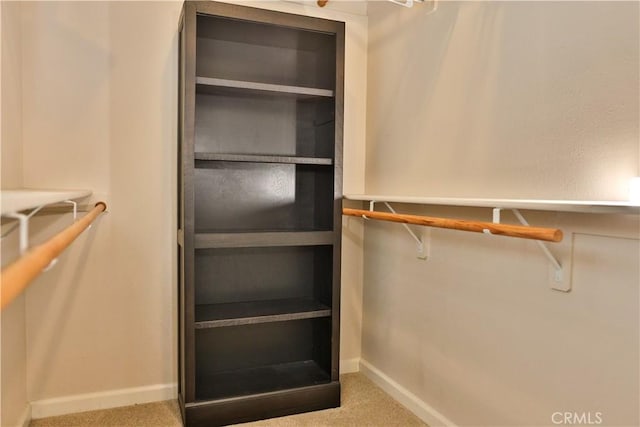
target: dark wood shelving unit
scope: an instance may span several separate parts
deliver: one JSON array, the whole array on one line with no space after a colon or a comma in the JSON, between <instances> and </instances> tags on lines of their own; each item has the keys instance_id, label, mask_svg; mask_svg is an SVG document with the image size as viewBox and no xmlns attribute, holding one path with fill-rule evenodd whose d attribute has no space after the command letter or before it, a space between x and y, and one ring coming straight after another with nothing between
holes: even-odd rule
<instances>
[{"instance_id":1,"label":"dark wood shelving unit","mask_svg":"<svg viewBox=\"0 0 640 427\"><path fill-rule=\"evenodd\" d=\"M180 37L178 272L179 282L179 402L185 426L212 426L232 424L339 406L340 259L342 206L342 153L344 50L344 23L217 2L186 1L181 18Z\"/></svg>"}]
</instances>

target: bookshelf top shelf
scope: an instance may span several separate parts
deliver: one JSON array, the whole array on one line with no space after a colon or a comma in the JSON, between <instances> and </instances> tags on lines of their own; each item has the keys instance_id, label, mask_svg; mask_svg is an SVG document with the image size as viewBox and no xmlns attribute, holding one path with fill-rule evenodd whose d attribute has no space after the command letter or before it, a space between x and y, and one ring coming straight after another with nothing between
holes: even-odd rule
<instances>
[{"instance_id":1,"label":"bookshelf top shelf","mask_svg":"<svg viewBox=\"0 0 640 427\"><path fill-rule=\"evenodd\" d=\"M294 86L235 80L217 78L201 77L196 77L196 82L199 92L204 93L218 93L232 91L244 91L254 93L272 95L282 95L306 98L311 97L334 97L334 91L326 89L306 87Z\"/></svg>"}]
</instances>

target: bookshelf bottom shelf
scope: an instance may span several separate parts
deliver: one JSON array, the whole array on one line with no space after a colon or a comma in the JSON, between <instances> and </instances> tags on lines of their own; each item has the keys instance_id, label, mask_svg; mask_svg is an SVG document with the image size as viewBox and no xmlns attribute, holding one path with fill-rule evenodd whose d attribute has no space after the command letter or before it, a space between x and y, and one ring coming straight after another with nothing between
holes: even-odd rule
<instances>
[{"instance_id":1,"label":"bookshelf bottom shelf","mask_svg":"<svg viewBox=\"0 0 640 427\"><path fill-rule=\"evenodd\" d=\"M328 383L331 381L330 375L313 360L305 360L246 369L222 372L198 378L196 386L198 400L212 400L250 395L282 390Z\"/></svg>"}]
</instances>

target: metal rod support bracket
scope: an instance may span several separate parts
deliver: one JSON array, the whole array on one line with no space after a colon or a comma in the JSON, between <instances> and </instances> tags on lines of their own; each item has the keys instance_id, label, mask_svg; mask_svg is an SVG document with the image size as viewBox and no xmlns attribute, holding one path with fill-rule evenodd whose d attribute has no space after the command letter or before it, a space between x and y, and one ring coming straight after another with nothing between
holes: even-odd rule
<instances>
[{"instance_id":1,"label":"metal rod support bracket","mask_svg":"<svg viewBox=\"0 0 640 427\"><path fill-rule=\"evenodd\" d=\"M410 8L413 6L413 0L388 0L394 3L405 7Z\"/></svg>"},{"instance_id":2,"label":"metal rod support bracket","mask_svg":"<svg viewBox=\"0 0 640 427\"><path fill-rule=\"evenodd\" d=\"M428 259L430 250L430 233L431 232L427 231L427 238L423 239L419 238L413 230L406 224L402 224L407 231L416 243L417 247L417 258L425 260ZM385 206L389 209L389 211L395 214L397 213L388 202L383 202ZM373 201L370 205L370 210L373 211ZM428 227L427 230L431 230Z\"/></svg>"},{"instance_id":3,"label":"metal rod support bracket","mask_svg":"<svg viewBox=\"0 0 640 427\"><path fill-rule=\"evenodd\" d=\"M501 220L501 208L494 208L493 211L493 216L492 221L495 223L499 224Z\"/></svg>"},{"instance_id":4,"label":"metal rod support bracket","mask_svg":"<svg viewBox=\"0 0 640 427\"><path fill-rule=\"evenodd\" d=\"M27 251L28 247L29 225L29 221L30 215L18 213L16 212L4 214L5 217L13 218L18 220L19 236L19 246L20 254L23 255Z\"/></svg>"},{"instance_id":5,"label":"metal rod support bracket","mask_svg":"<svg viewBox=\"0 0 640 427\"><path fill-rule=\"evenodd\" d=\"M496 224L500 224L501 220L501 208L494 208L493 211L492 222ZM489 234L489 235L493 234L490 230L486 228L482 230L484 234Z\"/></svg>"},{"instance_id":6,"label":"metal rod support bracket","mask_svg":"<svg viewBox=\"0 0 640 427\"><path fill-rule=\"evenodd\" d=\"M62 203L72 204L73 206L73 220L75 221L77 218L77 202L71 200L67 200Z\"/></svg>"},{"instance_id":7,"label":"metal rod support bracket","mask_svg":"<svg viewBox=\"0 0 640 427\"><path fill-rule=\"evenodd\" d=\"M19 246L20 254L24 255L29 248L29 220L36 214L46 206L42 205L35 208L27 214L23 214L18 212L14 212L3 214L3 216L16 219L18 220L19 237ZM74 205L73 206L73 216L74 222L77 218L77 202L68 200L62 202ZM45 272L55 265L58 259L54 259L44 270ZM13 231L11 228L7 234Z\"/></svg>"},{"instance_id":8,"label":"metal rod support bracket","mask_svg":"<svg viewBox=\"0 0 640 427\"><path fill-rule=\"evenodd\" d=\"M19 236L19 244L20 254L23 255L28 250L29 246L29 221L31 217L32 217L44 207L44 205L37 207L27 214L22 214L18 212L13 212L4 214L5 217L13 218L18 220ZM7 235L14 230L12 228L7 234Z\"/></svg>"},{"instance_id":9,"label":"metal rod support bracket","mask_svg":"<svg viewBox=\"0 0 640 427\"><path fill-rule=\"evenodd\" d=\"M570 291L571 287L570 277L565 277L565 268L551 252L546 244L542 241L536 240L536 244L540 247L544 255L548 260L551 265L552 270L551 273L551 288L557 290L565 292ZM529 226L529 224L518 209L512 209L512 211L518 220L522 225ZM494 214L495 216L495 209Z\"/></svg>"},{"instance_id":10,"label":"metal rod support bracket","mask_svg":"<svg viewBox=\"0 0 640 427\"><path fill-rule=\"evenodd\" d=\"M400 5L404 7L410 8L413 6L414 2L421 3L425 2L423 1L425 0L388 0L396 4Z\"/></svg>"}]
</instances>

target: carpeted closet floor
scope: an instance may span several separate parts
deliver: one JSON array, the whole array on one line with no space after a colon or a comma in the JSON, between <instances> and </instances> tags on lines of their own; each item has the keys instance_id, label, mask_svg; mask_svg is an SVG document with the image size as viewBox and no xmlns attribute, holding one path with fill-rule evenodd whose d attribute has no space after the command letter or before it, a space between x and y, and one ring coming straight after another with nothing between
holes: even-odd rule
<instances>
[{"instance_id":1,"label":"carpeted closet floor","mask_svg":"<svg viewBox=\"0 0 640 427\"><path fill-rule=\"evenodd\" d=\"M399 404L363 375L356 373L341 376L342 388L342 406L338 408L243 424L241 426L262 427L281 427L350 426L354 427L375 426L427 426L423 422ZM176 401L167 401L105 410L95 411L34 420L30 423L30 427L97 427L101 426L120 427L170 427L182 425Z\"/></svg>"}]
</instances>

